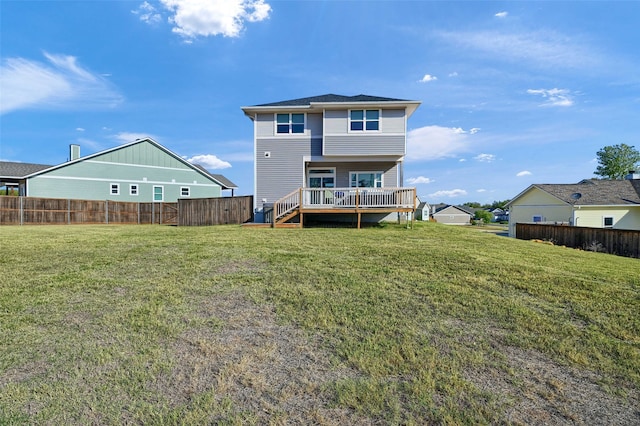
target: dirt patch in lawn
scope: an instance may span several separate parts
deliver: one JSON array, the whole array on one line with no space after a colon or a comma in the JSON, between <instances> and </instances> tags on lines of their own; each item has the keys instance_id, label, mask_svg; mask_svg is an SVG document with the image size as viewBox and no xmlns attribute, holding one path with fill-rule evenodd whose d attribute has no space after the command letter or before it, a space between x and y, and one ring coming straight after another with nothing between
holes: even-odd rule
<instances>
[{"instance_id":1,"label":"dirt patch in lawn","mask_svg":"<svg viewBox=\"0 0 640 426\"><path fill-rule=\"evenodd\" d=\"M489 369L482 371L468 371L465 376L479 388L498 396L505 406L504 418L508 423L522 425L640 425L640 396L637 389L630 386L624 386L625 397L615 395L602 387L603 378L596 373L558 364L540 352L509 346L495 347L505 359L507 372L501 369Z\"/></svg>"},{"instance_id":2,"label":"dirt patch in lawn","mask_svg":"<svg viewBox=\"0 0 640 426\"><path fill-rule=\"evenodd\" d=\"M320 348L321 341L310 338L295 327L278 324L273 309L265 305L256 305L237 292L214 296L197 307L198 316L204 319L215 318L215 326L191 328L169 347L174 361L174 368L170 374L160 378L155 385L160 393L173 406L185 405L198 394L211 391L221 405L230 400L231 406L226 415L236 415L246 413L251 422L266 424L274 422L281 424L322 424L331 425L354 424L374 424L373 420L361 416L350 410L331 407L333 398L326 386L339 379L358 376L355 371L331 363L328 355ZM209 422L214 423L225 419L213 417Z\"/></svg>"}]
</instances>

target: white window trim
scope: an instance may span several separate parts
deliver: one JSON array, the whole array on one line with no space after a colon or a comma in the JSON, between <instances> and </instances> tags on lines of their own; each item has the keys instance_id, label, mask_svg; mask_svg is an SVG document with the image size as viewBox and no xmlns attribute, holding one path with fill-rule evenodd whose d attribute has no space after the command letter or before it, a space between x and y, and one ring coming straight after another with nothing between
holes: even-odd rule
<instances>
[{"instance_id":1,"label":"white window trim","mask_svg":"<svg viewBox=\"0 0 640 426\"><path fill-rule=\"evenodd\" d=\"M375 186L371 188L384 188L384 172L379 170L377 171L368 171L362 170L364 171L350 171L349 174L349 187L352 188L360 188L358 187L353 187L351 186L352 180L352 176L355 174L380 174L381 176L380 181L381 185L382 186L378 187Z\"/></svg>"},{"instance_id":2,"label":"white window trim","mask_svg":"<svg viewBox=\"0 0 640 426\"><path fill-rule=\"evenodd\" d=\"M334 179L334 186L335 188L336 180L336 167L309 167L307 171L307 181L306 183L307 187L310 187L310 181L311 175L314 170L330 170L333 172L330 174L323 174L319 176L326 177L333 177Z\"/></svg>"},{"instance_id":3,"label":"white window trim","mask_svg":"<svg viewBox=\"0 0 640 426\"><path fill-rule=\"evenodd\" d=\"M613 227L615 223L615 218L612 216L603 216L602 224L603 228L613 228ZM605 225L605 220L610 218L612 222L612 224L610 225Z\"/></svg>"},{"instance_id":4,"label":"white window trim","mask_svg":"<svg viewBox=\"0 0 640 426\"><path fill-rule=\"evenodd\" d=\"M132 196L138 196L140 191L140 188L138 184L130 184L129 187L129 195ZM134 189L135 187L135 191L134 193Z\"/></svg>"},{"instance_id":5,"label":"white window trim","mask_svg":"<svg viewBox=\"0 0 640 426\"><path fill-rule=\"evenodd\" d=\"M154 185L153 188L152 197L152 201L155 202L164 202L164 186L160 185ZM156 192L156 188L161 188L161 193L162 197L161 200L156 200L155 198Z\"/></svg>"},{"instance_id":6,"label":"white window trim","mask_svg":"<svg viewBox=\"0 0 640 426\"><path fill-rule=\"evenodd\" d=\"M382 128L382 109L372 108L355 108L348 110L348 125L347 127L348 133L354 133L358 134L363 133L380 133ZM378 111L378 130L366 130L366 111ZM352 121L351 116L351 111L363 111L363 130L351 130L351 124ZM354 120L357 121L362 121L360 120Z\"/></svg>"},{"instance_id":7,"label":"white window trim","mask_svg":"<svg viewBox=\"0 0 640 426\"><path fill-rule=\"evenodd\" d=\"M120 195L120 184L118 183L110 183L109 190L110 195ZM115 188L115 193L114 191Z\"/></svg>"},{"instance_id":8,"label":"white window trim","mask_svg":"<svg viewBox=\"0 0 640 426\"><path fill-rule=\"evenodd\" d=\"M294 136L307 135L307 113L299 112L281 112L279 113L274 113L274 133L276 136L280 136L287 135ZM288 114L289 118L289 133L278 133L278 127L277 116L279 115ZM304 118L303 124L304 128L302 133L292 133L293 127L292 118L292 114L302 114Z\"/></svg>"},{"instance_id":9,"label":"white window trim","mask_svg":"<svg viewBox=\"0 0 640 426\"><path fill-rule=\"evenodd\" d=\"M181 188L180 186L180 196L183 197L189 197L191 196L190 191L190 187L186 186L182 186ZM186 195L183 194L184 190L186 190Z\"/></svg>"}]
</instances>

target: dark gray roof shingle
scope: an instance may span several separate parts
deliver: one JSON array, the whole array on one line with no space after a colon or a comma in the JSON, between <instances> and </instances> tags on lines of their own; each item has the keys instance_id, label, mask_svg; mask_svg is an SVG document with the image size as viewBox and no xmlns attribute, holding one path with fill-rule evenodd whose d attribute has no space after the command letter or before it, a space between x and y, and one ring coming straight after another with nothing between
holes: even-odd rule
<instances>
[{"instance_id":1,"label":"dark gray roof shingle","mask_svg":"<svg viewBox=\"0 0 640 426\"><path fill-rule=\"evenodd\" d=\"M52 167L51 165L46 165L36 164L17 162L12 162L0 161L0 179L7 178L17 179L22 178L33 173Z\"/></svg>"},{"instance_id":2,"label":"dark gray roof shingle","mask_svg":"<svg viewBox=\"0 0 640 426\"><path fill-rule=\"evenodd\" d=\"M370 102L410 102L406 100L365 95L362 94L353 96L347 96L332 94L326 94L324 95L316 96L296 99L277 102L257 105L258 107L277 106L308 106L312 103L347 103Z\"/></svg>"},{"instance_id":3,"label":"dark gray roof shingle","mask_svg":"<svg viewBox=\"0 0 640 426\"><path fill-rule=\"evenodd\" d=\"M223 189L238 189L237 185L222 175L220 174L215 174L211 173L203 166L199 164L193 164L193 166L205 173L211 177L223 186Z\"/></svg>"},{"instance_id":4,"label":"dark gray roof shingle","mask_svg":"<svg viewBox=\"0 0 640 426\"><path fill-rule=\"evenodd\" d=\"M606 180L586 179L576 184L538 184L532 185L554 196L567 203L577 205L611 205L640 204L640 180Z\"/></svg>"}]
</instances>

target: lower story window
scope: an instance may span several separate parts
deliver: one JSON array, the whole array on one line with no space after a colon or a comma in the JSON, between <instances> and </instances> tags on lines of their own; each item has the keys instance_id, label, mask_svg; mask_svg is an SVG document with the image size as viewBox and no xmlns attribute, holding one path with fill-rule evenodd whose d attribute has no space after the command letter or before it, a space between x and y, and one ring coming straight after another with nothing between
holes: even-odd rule
<instances>
[{"instance_id":1,"label":"lower story window","mask_svg":"<svg viewBox=\"0 0 640 426\"><path fill-rule=\"evenodd\" d=\"M115 183L111 183L113 184L110 184L110 194L113 195L119 195L119 184Z\"/></svg>"},{"instance_id":2,"label":"lower story window","mask_svg":"<svg viewBox=\"0 0 640 426\"><path fill-rule=\"evenodd\" d=\"M371 188L379 188L383 187L383 172L350 172L350 187Z\"/></svg>"},{"instance_id":3,"label":"lower story window","mask_svg":"<svg viewBox=\"0 0 640 426\"><path fill-rule=\"evenodd\" d=\"M133 196L137 196L139 192L138 191L138 185L136 184L131 184L130 187L130 195Z\"/></svg>"},{"instance_id":4,"label":"lower story window","mask_svg":"<svg viewBox=\"0 0 640 426\"><path fill-rule=\"evenodd\" d=\"M604 217L603 220L604 227L613 227L614 222L614 218L612 217Z\"/></svg>"},{"instance_id":5,"label":"lower story window","mask_svg":"<svg viewBox=\"0 0 640 426\"><path fill-rule=\"evenodd\" d=\"M153 201L156 202L162 202L164 197L164 190L163 186L154 186L153 189Z\"/></svg>"},{"instance_id":6,"label":"lower story window","mask_svg":"<svg viewBox=\"0 0 640 426\"><path fill-rule=\"evenodd\" d=\"M533 218L532 217L534 223L542 222L542 216L538 215L534 215Z\"/></svg>"},{"instance_id":7,"label":"lower story window","mask_svg":"<svg viewBox=\"0 0 640 426\"><path fill-rule=\"evenodd\" d=\"M181 187L180 192L181 196L184 197L189 197L190 195L190 187Z\"/></svg>"}]
</instances>

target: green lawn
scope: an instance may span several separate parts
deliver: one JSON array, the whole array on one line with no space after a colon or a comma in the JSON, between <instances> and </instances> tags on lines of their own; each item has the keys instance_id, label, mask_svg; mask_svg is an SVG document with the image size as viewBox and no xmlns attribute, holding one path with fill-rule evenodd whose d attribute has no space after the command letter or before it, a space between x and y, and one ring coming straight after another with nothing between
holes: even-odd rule
<instances>
[{"instance_id":1,"label":"green lawn","mask_svg":"<svg viewBox=\"0 0 640 426\"><path fill-rule=\"evenodd\" d=\"M421 424L544 423L631 424L640 421L640 260L511 239L476 230L421 222L413 230L393 225L363 229L261 229L232 226L185 228L162 226L80 226L0 227L3 270L0 276L0 424Z\"/></svg>"}]
</instances>

